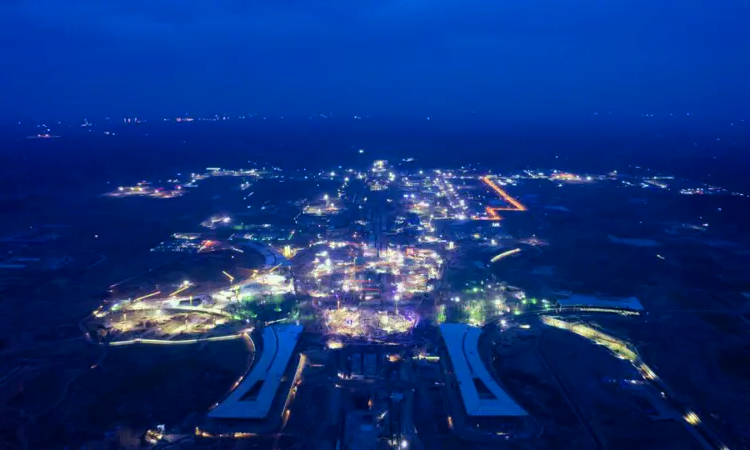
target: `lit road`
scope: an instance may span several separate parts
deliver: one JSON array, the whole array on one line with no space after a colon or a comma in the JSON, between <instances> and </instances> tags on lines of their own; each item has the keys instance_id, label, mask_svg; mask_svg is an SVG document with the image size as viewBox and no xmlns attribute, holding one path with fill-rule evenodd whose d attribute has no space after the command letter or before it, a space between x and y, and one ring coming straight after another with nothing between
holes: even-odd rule
<instances>
[{"instance_id":1,"label":"lit road","mask_svg":"<svg viewBox=\"0 0 750 450\"><path fill-rule=\"evenodd\" d=\"M414 390L409 390L405 392L404 400L402 402L402 412L401 416L402 418L401 425L402 429L400 431L404 440L410 443L410 448L420 450L424 448L418 436L416 428L414 424L413 417L415 413L414 408Z\"/></svg>"},{"instance_id":2,"label":"lit road","mask_svg":"<svg viewBox=\"0 0 750 450\"><path fill-rule=\"evenodd\" d=\"M671 406L678 410L683 412L683 420L686 427L692 436L700 443L702 447L708 450L728 450L728 448L715 430L714 430L705 422L701 420L693 410L686 408L685 403L681 398L663 379L658 377L649 380L656 388L665 393L665 401Z\"/></svg>"},{"instance_id":3,"label":"lit road","mask_svg":"<svg viewBox=\"0 0 750 450\"><path fill-rule=\"evenodd\" d=\"M553 378L559 390L585 430L589 438L596 448L603 448L603 444L594 431L592 427L584 417L583 413L564 383L560 378L555 369L550 363L543 351L540 349L547 335L543 331L535 343L534 349L543 365L548 372Z\"/></svg>"},{"instance_id":4,"label":"lit road","mask_svg":"<svg viewBox=\"0 0 750 450\"><path fill-rule=\"evenodd\" d=\"M689 432L704 449L711 450L727 450L728 448L715 430L713 429L696 414L693 409L687 406L687 402L650 368L641 358L633 347L627 342L594 329L580 322L567 322L549 317L544 317L543 322L548 325L567 330L577 334L597 344L605 346L615 355L630 362L639 372L644 380L652 385L661 392L666 404L680 414L683 418L683 422ZM543 358L545 364L549 367L549 362ZM551 373L557 378L555 371L551 369ZM545 335L543 331L540 340ZM539 352L543 357L545 353ZM589 434L594 438L593 433ZM562 388L562 383L558 382Z\"/></svg>"},{"instance_id":5,"label":"lit road","mask_svg":"<svg viewBox=\"0 0 750 450\"><path fill-rule=\"evenodd\" d=\"M496 210L526 211L528 209L517 200L511 196L487 176L481 178L483 182L489 186L494 191L505 201L513 207L511 208L507 207L493 208L491 209Z\"/></svg>"},{"instance_id":6,"label":"lit road","mask_svg":"<svg viewBox=\"0 0 750 450\"><path fill-rule=\"evenodd\" d=\"M153 345L186 345L207 342L212 342L233 340L247 338L247 332L243 332L234 335L218 336L202 338L179 340L143 339L139 338L123 341L115 341L104 344L100 344L112 347L134 345L138 344Z\"/></svg>"}]
</instances>

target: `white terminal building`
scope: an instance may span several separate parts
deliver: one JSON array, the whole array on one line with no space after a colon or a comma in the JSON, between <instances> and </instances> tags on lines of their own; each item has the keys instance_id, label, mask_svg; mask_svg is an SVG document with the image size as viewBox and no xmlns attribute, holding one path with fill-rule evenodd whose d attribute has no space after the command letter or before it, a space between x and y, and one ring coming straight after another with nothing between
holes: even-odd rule
<instances>
[{"instance_id":1,"label":"white terminal building","mask_svg":"<svg viewBox=\"0 0 750 450\"><path fill-rule=\"evenodd\" d=\"M479 357L478 346L478 340L482 329L464 324L450 324L440 325L441 333L445 342L462 399L467 415L474 418L487 417L516 416L525 416L529 414L507 394L492 377Z\"/></svg>"},{"instance_id":2,"label":"white terminal building","mask_svg":"<svg viewBox=\"0 0 750 450\"><path fill-rule=\"evenodd\" d=\"M262 353L250 372L231 394L207 415L212 419L264 419L268 416L283 380L286 370L302 331L302 326L292 325L277 325L263 329L262 336Z\"/></svg>"}]
</instances>

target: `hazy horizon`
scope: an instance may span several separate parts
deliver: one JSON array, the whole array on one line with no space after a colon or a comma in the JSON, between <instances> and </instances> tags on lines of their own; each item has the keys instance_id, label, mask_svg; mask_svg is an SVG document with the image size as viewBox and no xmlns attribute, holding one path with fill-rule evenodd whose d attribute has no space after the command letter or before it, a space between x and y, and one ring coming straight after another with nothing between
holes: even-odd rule
<instances>
[{"instance_id":1,"label":"hazy horizon","mask_svg":"<svg viewBox=\"0 0 750 450\"><path fill-rule=\"evenodd\" d=\"M745 2L657 2L633 1L560 3L547 0L504 2L484 0L408 0L242 2L221 0L207 5L193 1L155 3L142 0L114 4L87 0L73 3L48 0L17 0L0 4L0 52L6 68L0 75L4 95L0 115L5 120L46 117L66 119L75 117L137 115L157 117L184 114L230 114L305 115L317 112L343 115L458 118L473 114L528 121L549 117L583 117L597 112L637 116L644 114L692 114L730 118L741 116L750 100L747 20L750 10Z\"/></svg>"}]
</instances>

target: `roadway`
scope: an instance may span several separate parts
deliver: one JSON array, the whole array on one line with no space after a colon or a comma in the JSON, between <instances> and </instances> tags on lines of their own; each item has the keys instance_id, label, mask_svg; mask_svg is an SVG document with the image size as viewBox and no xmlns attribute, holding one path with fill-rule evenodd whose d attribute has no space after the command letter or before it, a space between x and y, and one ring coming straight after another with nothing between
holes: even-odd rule
<instances>
[{"instance_id":1,"label":"roadway","mask_svg":"<svg viewBox=\"0 0 750 450\"><path fill-rule=\"evenodd\" d=\"M597 449L603 448L603 444L596 434L591 424L585 418L580 406L576 403L572 394L567 387L564 382L559 376L553 367L553 363L549 361L544 353L540 348L546 338L546 333L542 331L534 346L534 350L540 360L547 371L552 377L559 390L585 430L589 438Z\"/></svg>"},{"instance_id":2,"label":"roadway","mask_svg":"<svg viewBox=\"0 0 750 450\"><path fill-rule=\"evenodd\" d=\"M715 430L706 422L699 419L699 423L691 424L686 418L689 413L695 414L693 409L686 406L687 402L683 398L660 377L647 380L664 394L664 399L667 404L683 414L683 421L688 431L698 442L705 450L728 450L728 448Z\"/></svg>"},{"instance_id":3,"label":"roadway","mask_svg":"<svg viewBox=\"0 0 750 450\"><path fill-rule=\"evenodd\" d=\"M495 192L505 201L513 207L511 208L504 207L498 208L490 208L495 211L502 210L521 211L525 211L528 209L517 200L511 196L505 191L501 188L493 181L486 176L481 178L484 183L486 184Z\"/></svg>"},{"instance_id":4,"label":"roadway","mask_svg":"<svg viewBox=\"0 0 750 450\"><path fill-rule=\"evenodd\" d=\"M662 379L655 374L641 359L634 349L635 359L630 362L641 374L645 381L651 384L661 392L663 392L663 397L666 404L683 415L683 422L691 436L696 439L699 445L707 450L729 450L717 432L708 424L700 419L695 423L691 423L687 420L688 414L695 414L695 410L687 406L687 402ZM580 410L573 400L571 395L567 390L564 384L558 377L553 367L539 347L546 335L543 330L534 348L539 354L541 360L552 375L581 422L586 428L589 435L599 448L603 445L598 439L590 426L584 419ZM624 345L628 343L623 341Z\"/></svg>"},{"instance_id":5,"label":"roadway","mask_svg":"<svg viewBox=\"0 0 750 450\"><path fill-rule=\"evenodd\" d=\"M404 398L401 402L402 411L401 412L401 428L400 432L404 440L410 444L409 447L418 450L423 450L424 448L415 426L413 418L415 412L414 409L414 389L410 389L405 392Z\"/></svg>"},{"instance_id":6,"label":"roadway","mask_svg":"<svg viewBox=\"0 0 750 450\"><path fill-rule=\"evenodd\" d=\"M243 332L233 335L218 336L179 340L172 340L152 339L138 338L130 340L101 343L99 344L102 345L111 347L141 344L150 345L186 345L207 342L212 342L232 340L241 339L247 336L246 332Z\"/></svg>"}]
</instances>

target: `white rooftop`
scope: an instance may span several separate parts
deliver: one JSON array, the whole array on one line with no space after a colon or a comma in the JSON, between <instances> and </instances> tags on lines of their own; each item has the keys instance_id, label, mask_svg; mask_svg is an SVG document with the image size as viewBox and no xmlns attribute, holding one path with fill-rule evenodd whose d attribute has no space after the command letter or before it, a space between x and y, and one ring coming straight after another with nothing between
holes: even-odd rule
<instances>
[{"instance_id":1,"label":"white rooftop","mask_svg":"<svg viewBox=\"0 0 750 450\"><path fill-rule=\"evenodd\" d=\"M266 327L262 334L263 346L260 358L239 386L219 405L207 415L212 418L253 419L261 419L267 416L280 385L289 360L296 346L302 327L294 325L278 325L271 327Z\"/></svg>"},{"instance_id":2,"label":"white rooftop","mask_svg":"<svg viewBox=\"0 0 750 450\"><path fill-rule=\"evenodd\" d=\"M468 416L524 416L528 413L516 403L498 384L492 377L480 359L478 352L478 340L482 329L462 324L442 324L440 329L447 348L458 383L461 395ZM478 385L486 387L481 395L478 390Z\"/></svg>"},{"instance_id":3,"label":"white rooftop","mask_svg":"<svg viewBox=\"0 0 750 450\"><path fill-rule=\"evenodd\" d=\"M558 304L563 307L584 307L607 308L627 309L635 311L642 311L643 307L639 300L635 297L611 298L603 298L592 296L575 294L567 298L557 300Z\"/></svg>"}]
</instances>

